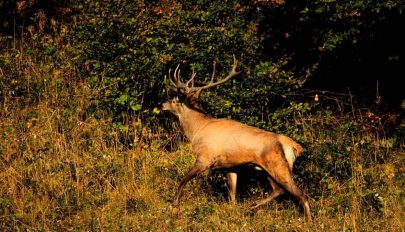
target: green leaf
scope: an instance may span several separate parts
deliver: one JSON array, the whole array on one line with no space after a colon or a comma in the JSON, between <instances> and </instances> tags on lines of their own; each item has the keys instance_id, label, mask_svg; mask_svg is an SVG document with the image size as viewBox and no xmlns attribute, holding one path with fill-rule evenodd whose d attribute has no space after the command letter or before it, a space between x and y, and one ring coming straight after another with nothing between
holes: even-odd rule
<instances>
[{"instance_id":1,"label":"green leaf","mask_svg":"<svg viewBox=\"0 0 405 232\"><path fill-rule=\"evenodd\" d=\"M130 107L132 110L137 111L138 111L142 109L142 105L140 104L133 104L131 101Z\"/></svg>"},{"instance_id":2,"label":"green leaf","mask_svg":"<svg viewBox=\"0 0 405 232\"><path fill-rule=\"evenodd\" d=\"M128 95L124 95L126 94L122 95L116 100L117 103L121 105L125 105L128 100L129 96L128 98Z\"/></svg>"}]
</instances>

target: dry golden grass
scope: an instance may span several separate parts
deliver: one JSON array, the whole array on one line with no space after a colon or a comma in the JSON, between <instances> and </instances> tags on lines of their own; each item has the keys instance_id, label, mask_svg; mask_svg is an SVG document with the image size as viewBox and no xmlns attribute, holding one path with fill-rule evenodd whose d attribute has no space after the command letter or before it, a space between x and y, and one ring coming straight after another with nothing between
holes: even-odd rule
<instances>
[{"instance_id":1,"label":"dry golden grass","mask_svg":"<svg viewBox=\"0 0 405 232\"><path fill-rule=\"evenodd\" d=\"M121 142L123 137L127 140L136 137L135 132L124 133L114 127L108 115L97 119L85 111L92 102L89 98L93 93L69 63L61 67L26 57L28 63L20 79L14 79L26 90L21 97L10 97L6 93L1 97L0 127L0 231L215 231L404 231L405 226L404 191L405 177L404 148L392 146L392 138L378 138L371 136L367 146L356 143L364 138L354 135L345 135L353 144L347 148L347 160L352 172L351 176L343 181L335 176L326 175L317 183L299 182L311 198L314 221L311 225L304 221L301 209L290 197L281 198L254 212L248 208L264 195L263 188L249 189L246 197L241 197L238 204L230 204L212 182L222 182L220 174L200 176L187 185L180 209L174 209L171 205L178 183L193 163L194 159L187 144L183 144L172 153L163 148L166 142L157 132L159 128L146 128L145 142L139 146L127 146ZM329 148L322 145L326 142L332 142L337 139L328 134L313 129L312 121L302 120L299 125L303 130L303 141L308 144L309 153L323 153L321 159L330 159ZM309 173L320 167L317 163L309 161L301 173ZM31 86L40 86L42 90L33 102L26 100L36 94ZM383 159L374 159L381 154L385 154ZM365 166L366 157L371 163ZM303 157L309 160L315 156Z\"/></svg>"},{"instance_id":2,"label":"dry golden grass","mask_svg":"<svg viewBox=\"0 0 405 232\"><path fill-rule=\"evenodd\" d=\"M119 141L120 132L113 128L109 120L97 120L90 117L82 121L79 109L68 116L64 115L61 106L50 106L49 100L44 100L38 104L21 108L15 104L3 105L0 123L2 128L0 145L1 157L0 170L1 218L0 226L4 231L25 230L69 230L114 231L118 230L153 231L295 231L403 231L404 225L403 191L404 177L403 154L397 153L390 162L377 164L367 168L360 167L356 158L350 161L356 171L352 177L344 183L330 179L331 192L311 201L314 215L314 223L308 224L304 221L300 207L291 200L283 198L272 203L254 213L250 212L249 207L263 192L246 199L235 205L228 203L223 197L219 197L210 185L210 175L205 175L197 178L186 187L180 213L170 205L180 179L193 163L193 157L187 145L181 146L177 152L168 152L157 146L159 140L152 144L145 144L141 154L134 156L132 149L125 148ZM379 193L383 198L384 205L380 214L363 205L363 190L366 186L365 176L372 175L374 181L382 181L386 184L384 191Z\"/></svg>"}]
</instances>

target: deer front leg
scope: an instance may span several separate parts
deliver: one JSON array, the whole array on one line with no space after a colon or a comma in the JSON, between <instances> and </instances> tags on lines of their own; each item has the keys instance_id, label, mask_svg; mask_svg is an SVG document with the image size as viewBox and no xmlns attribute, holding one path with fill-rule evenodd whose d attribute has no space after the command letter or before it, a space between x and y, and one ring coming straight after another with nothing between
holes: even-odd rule
<instances>
[{"instance_id":1,"label":"deer front leg","mask_svg":"<svg viewBox=\"0 0 405 232\"><path fill-rule=\"evenodd\" d=\"M228 172L227 175L227 183L228 189L229 199L232 203L236 203L236 197L237 179L237 174L234 172Z\"/></svg>"},{"instance_id":2,"label":"deer front leg","mask_svg":"<svg viewBox=\"0 0 405 232\"><path fill-rule=\"evenodd\" d=\"M184 186L193 178L198 174L204 171L207 167L202 165L200 165L202 164L197 162L193 168L189 170L189 172L183 178L181 181L176 194L175 199L173 203L173 206L176 207L179 205L179 202L182 195Z\"/></svg>"}]
</instances>

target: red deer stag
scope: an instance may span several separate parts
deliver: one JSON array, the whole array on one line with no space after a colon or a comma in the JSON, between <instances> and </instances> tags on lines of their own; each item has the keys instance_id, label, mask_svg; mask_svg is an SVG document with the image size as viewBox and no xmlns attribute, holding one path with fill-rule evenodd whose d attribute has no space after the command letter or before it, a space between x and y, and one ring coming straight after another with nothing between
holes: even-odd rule
<instances>
[{"instance_id":1,"label":"red deer stag","mask_svg":"<svg viewBox=\"0 0 405 232\"><path fill-rule=\"evenodd\" d=\"M185 83L181 81L179 66L175 69L173 77L169 76L169 84L165 76L165 84L168 91L174 92L177 96L163 104L162 110L169 111L178 117L184 133L192 145L192 149L196 156L195 164L181 181L177 191L173 205L177 206L183 193L183 189L187 182L198 174L209 168L216 169L227 169L238 165L253 164L265 170L268 174L268 180L272 188L272 193L266 198L260 201L254 208L261 206L287 191L297 198L303 207L308 220L311 221L310 207L307 197L294 181L292 174L293 163L303 150L302 146L286 136L266 131L227 119L216 119L205 114L197 101L202 90L222 84L238 74L236 70L237 61L235 57L231 72L225 77L214 82L215 64L210 82L206 86L194 87L194 79L197 74L193 71L190 79ZM235 203L235 198L237 175L233 172L227 173L230 200Z\"/></svg>"}]
</instances>

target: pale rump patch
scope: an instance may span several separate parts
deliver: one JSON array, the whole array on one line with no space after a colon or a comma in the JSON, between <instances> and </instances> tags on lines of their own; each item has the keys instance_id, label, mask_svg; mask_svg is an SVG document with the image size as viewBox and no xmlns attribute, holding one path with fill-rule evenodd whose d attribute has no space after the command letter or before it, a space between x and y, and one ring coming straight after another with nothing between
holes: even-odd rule
<instances>
[{"instance_id":1,"label":"pale rump patch","mask_svg":"<svg viewBox=\"0 0 405 232\"><path fill-rule=\"evenodd\" d=\"M289 147L283 147L284 152L285 156L286 159L288 163L291 170L293 169L293 165L295 161L296 158L294 148L291 146L287 146Z\"/></svg>"}]
</instances>

